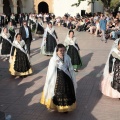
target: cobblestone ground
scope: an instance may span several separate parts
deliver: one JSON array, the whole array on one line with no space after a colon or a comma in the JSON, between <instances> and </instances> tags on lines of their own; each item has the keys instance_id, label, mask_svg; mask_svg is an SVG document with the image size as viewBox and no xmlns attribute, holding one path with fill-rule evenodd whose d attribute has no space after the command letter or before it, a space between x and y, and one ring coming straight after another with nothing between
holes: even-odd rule
<instances>
[{"instance_id":1,"label":"cobblestone ground","mask_svg":"<svg viewBox=\"0 0 120 120\"><path fill-rule=\"evenodd\" d=\"M42 90L45 82L45 78L50 57L44 56L39 54L39 49L42 39L37 37L39 36L35 36L36 40L32 42L31 51L31 59L32 65L34 72L32 75L27 77L23 79L20 78L16 79L12 76L10 75L8 70L9 66L8 61L4 62L0 59L0 111L2 111L8 114L12 114L12 120L68 120L120 120L120 101L117 99L112 99L102 95L99 89L99 85L102 78L102 72L109 52L113 41L109 39L108 43L103 43L105 42L100 41L100 38L98 38L85 32L79 32L81 33L75 32L77 39L78 37L78 42L81 49L80 55L81 55L83 63L83 66L80 71L76 74L77 78L78 89L77 90L77 109L74 111L67 114L60 113L56 112L48 112L48 110L42 105L39 102ZM68 31L66 28L60 27L56 27L56 31L57 31L60 42L60 43L63 42L66 36Z\"/></svg>"}]
</instances>

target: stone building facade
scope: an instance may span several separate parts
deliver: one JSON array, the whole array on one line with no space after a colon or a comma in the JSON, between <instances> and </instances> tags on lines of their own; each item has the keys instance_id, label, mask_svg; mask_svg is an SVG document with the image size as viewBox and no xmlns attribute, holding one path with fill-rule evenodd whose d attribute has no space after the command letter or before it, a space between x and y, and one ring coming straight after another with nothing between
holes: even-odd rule
<instances>
[{"instance_id":1,"label":"stone building facade","mask_svg":"<svg viewBox=\"0 0 120 120\"><path fill-rule=\"evenodd\" d=\"M87 12L88 13L92 12L93 8L93 4L89 4L88 6L88 1L91 1L89 0L82 1L79 7L71 7L72 4L78 1L76 0L0 0L0 12L3 13L7 14L14 13L30 13L30 12L34 13L38 13L42 12L45 13L50 12L48 13L53 13L57 16L61 16L65 14L63 13L68 13L72 15L75 15L77 13L83 14ZM103 12L103 7L102 2L101 4L100 0L99 0L94 3L94 12Z\"/></svg>"}]
</instances>

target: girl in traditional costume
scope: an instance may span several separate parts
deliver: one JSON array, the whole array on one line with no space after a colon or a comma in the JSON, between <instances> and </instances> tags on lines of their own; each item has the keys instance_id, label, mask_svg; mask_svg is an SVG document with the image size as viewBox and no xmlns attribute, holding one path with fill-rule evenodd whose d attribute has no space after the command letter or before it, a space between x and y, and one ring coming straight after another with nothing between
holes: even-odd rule
<instances>
[{"instance_id":1,"label":"girl in traditional costume","mask_svg":"<svg viewBox=\"0 0 120 120\"><path fill-rule=\"evenodd\" d=\"M13 45L11 51L10 62L10 66L9 70L11 74L11 75L16 76L24 76L32 74L32 71L29 58L28 51L25 43L24 40L21 39L21 34L19 33L18 32L15 36L15 38L13 42Z\"/></svg>"},{"instance_id":2,"label":"girl in traditional costume","mask_svg":"<svg viewBox=\"0 0 120 120\"><path fill-rule=\"evenodd\" d=\"M53 27L51 22L49 22L47 28L46 28L43 36L43 40L41 46L41 53L45 55L53 55L54 50L57 44L57 42L58 38L54 28Z\"/></svg>"},{"instance_id":3,"label":"girl in traditional costume","mask_svg":"<svg viewBox=\"0 0 120 120\"><path fill-rule=\"evenodd\" d=\"M105 95L112 98L120 98L120 39L117 39L114 43L113 47L112 48L108 57L108 59L105 66L104 70L103 79L101 83L101 92Z\"/></svg>"},{"instance_id":4,"label":"girl in traditional costume","mask_svg":"<svg viewBox=\"0 0 120 120\"><path fill-rule=\"evenodd\" d=\"M13 25L12 26L12 22L9 22L8 27L9 32L11 36L12 42L14 39L15 33L15 29Z\"/></svg>"},{"instance_id":5,"label":"girl in traditional costume","mask_svg":"<svg viewBox=\"0 0 120 120\"><path fill-rule=\"evenodd\" d=\"M72 66L70 57L66 54L65 50L65 46L62 44L58 44L56 48L55 49L53 56L50 61L49 64L46 79L45 85L43 91L40 102L41 104L46 105L47 108L51 110L55 110L59 112L68 112L73 111L76 107L76 90L77 86L75 76L74 71Z\"/></svg>"},{"instance_id":6,"label":"girl in traditional costume","mask_svg":"<svg viewBox=\"0 0 120 120\"><path fill-rule=\"evenodd\" d=\"M32 14L29 14L28 25L32 30L31 26L32 22Z\"/></svg>"},{"instance_id":7,"label":"girl in traditional costume","mask_svg":"<svg viewBox=\"0 0 120 120\"><path fill-rule=\"evenodd\" d=\"M78 45L77 42L76 37L74 35L74 31L72 30L70 30L64 42L65 47L66 45L67 50L67 54L70 56L73 67L76 72L78 71L78 68L79 70L82 65L82 62L79 54L79 50L80 50Z\"/></svg>"},{"instance_id":8,"label":"girl in traditional costume","mask_svg":"<svg viewBox=\"0 0 120 120\"><path fill-rule=\"evenodd\" d=\"M37 21L37 19L34 15L32 21L32 32L35 33Z\"/></svg>"},{"instance_id":9,"label":"girl in traditional costume","mask_svg":"<svg viewBox=\"0 0 120 120\"><path fill-rule=\"evenodd\" d=\"M17 27L16 20L15 19L15 15L13 13L10 18L10 20L15 27Z\"/></svg>"},{"instance_id":10,"label":"girl in traditional costume","mask_svg":"<svg viewBox=\"0 0 120 120\"><path fill-rule=\"evenodd\" d=\"M44 31L43 22L41 18L38 18L37 23L36 30L36 34L43 35L44 33Z\"/></svg>"},{"instance_id":11,"label":"girl in traditional costume","mask_svg":"<svg viewBox=\"0 0 120 120\"><path fill-rule=\"evenodd\" d=\"M9 32L7 28L5 26L2 30L0 40L1 51L0 52L2 57L6 59L3 60L5 61L9 58L11 49L12 43L13 42Z\"/></svg>"}]
</instances>

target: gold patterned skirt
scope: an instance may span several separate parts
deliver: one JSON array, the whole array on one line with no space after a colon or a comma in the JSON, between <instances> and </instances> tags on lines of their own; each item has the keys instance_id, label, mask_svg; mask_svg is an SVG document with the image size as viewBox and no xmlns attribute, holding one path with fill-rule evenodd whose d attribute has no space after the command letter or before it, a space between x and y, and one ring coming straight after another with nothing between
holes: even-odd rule
<instances>
[{"instance_id":1,"label":"gold patterned skirt","mask_svg":"<svg viewBox=\"0 0 120 120\"><path fill-rule=\"evenodd\" d=\"M33 72L29 61L27 55L18 49L16 48L14 52L14 55L11 61L10 62L10 66L9 70L11 74L11 75L18 76L23 76L32 74L32 72Z\"/></svg>"},{"instance_id":2,"label":"gold patterned skirt","mask_svg":"<svg viewBox=\"0 0 120 120\"><path fill-rule=\"evenodd\" d=\"M52 99L46 101L45 98L44 92L43 90L42 96L40 102L41 104L46 105L47 108L50 109L55 110L59 112L68 112L73 111L76 107L76 100L74 88L73 83L70 77L61 70L57 68L57 78L55 86L54 94L53 98L50 98Z\"/></svg>"}]
</instances>

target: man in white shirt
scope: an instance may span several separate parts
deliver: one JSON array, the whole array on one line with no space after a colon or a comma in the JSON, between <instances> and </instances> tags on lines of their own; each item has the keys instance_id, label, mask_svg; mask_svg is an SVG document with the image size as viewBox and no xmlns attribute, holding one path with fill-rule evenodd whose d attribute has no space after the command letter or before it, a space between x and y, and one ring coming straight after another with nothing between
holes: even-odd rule
<instances>
[{"instance_id":1,"label":"man in white shirt","mask_svg":"<svg viewBox=\"0 0 120 120\"><path fill-rule=\"evenodd\" d=\"M22 38L25 42L27 46L28 52L30 55L30 47L32 40L32 35L31 30L29 26L27 26L27 21L24 20L23 23L22 28L21 26L19 31L22 37Z\"/></svg>"}]
</instances>

